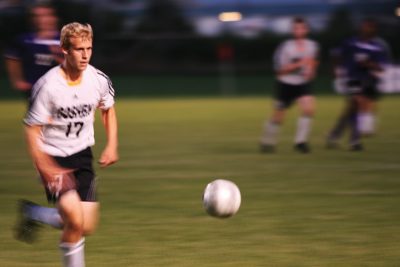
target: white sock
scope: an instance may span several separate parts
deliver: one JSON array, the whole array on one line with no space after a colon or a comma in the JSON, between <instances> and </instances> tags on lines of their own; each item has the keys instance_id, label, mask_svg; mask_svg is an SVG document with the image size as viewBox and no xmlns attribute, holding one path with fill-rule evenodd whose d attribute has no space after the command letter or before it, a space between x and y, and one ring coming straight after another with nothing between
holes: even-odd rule
<instances>
[{"instance_id":1,"label":"white sock","mask_svg":"<svg viewBox=\"0 0 400 267\"><path fill-rule=\"evenodd\" d=\"M361 133L362 134L373 134L375 130L375 117L373 113L371 112L362 112L358 114L359 126L359 130Z\"/></svg>"},{"instance_id":2,"label":"white sock","mask_svg":"<svg viewBox=\"0 0 400 267\"><path fill-rule=\"evenodd\" d=\"M375 114L371 113L370 112L369 118L370 116L370 133L373 134L374 134L376 130L376 126L377 122L376 123L376 118Z\"/></svg>"},{"instance_id":3,"label":"white sock","mask_svg":"<svg viewBox=\"0 0 400 267\"><path fill-rule=\"evenodd\" d=\"M298 118L297 125L297 131L295 137L295 143L297 144L306 142L308 139L309 134L311 127L312 118L308 116L302 116Z\"/></svg>"},{"instance_id":4,"label":"white sock","mask_svg":"<svg viewBox=\"0 0 400 267\"><path fill-rule=\"evenodd\" d=\"M85 243L85 239L83 237L81 240L76 243L68 243L64 242L59 245L62 255L62 260L64 267L84 267L85 265L84 248Z\"/></svg>"},{"instance_id":5,"label":"white sock","mask_svg":"<svg viewBox=\"0 0 400 267\"><path fill-rule=\"evenodd\" d=\"M58 229L61 229L63 224L62 219L57 209L55 208L50 208L37 205L32 205L27 207L26 214L32 219L51 226Z\"/></svg>"},{"instance_id":6,"label":"white sock","mask_svg":"<svg viewBox=\"0 0 400 267\"><path fill-rule=\"evenodd\" d=\"M268 145L275 145L277 142L277 134L279 133L280 125L276 123L271 121L267 121L264 125L263 132L261 139L261 144Z\"/></svg>"}]
</instances>

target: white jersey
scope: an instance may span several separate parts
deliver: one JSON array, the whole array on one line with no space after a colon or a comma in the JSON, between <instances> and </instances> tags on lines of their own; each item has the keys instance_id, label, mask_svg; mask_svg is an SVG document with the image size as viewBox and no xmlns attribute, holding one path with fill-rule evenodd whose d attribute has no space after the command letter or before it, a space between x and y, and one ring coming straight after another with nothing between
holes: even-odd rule
<instances>
[{"instance_id":1,"label":"white jersey","mask_svg":"<svg viewBox=\"0 0 400 267\"><path fill-rule=\"evenodd\" d=\"M110 79L103 73L89 64L85 71L84 70L81 82L76 85L69 85L66 80L62 75L60 66L54 67L37 81L32 90L32 103L24 121L28 125L42 125L41 147L44 152L53 156L69 156L95 144L94 134L94 118L96 107L105 110L111 108L114 104L114 91Z\"/></svg>"},{"instance_id":2,"label":"white jersey","mask_svg":"<svg viewBox=\"0 0 400 267\"><path fill-rule=\"evenodd\" d=\"M309 39L304 39L305 45L303 50L299 50L294 39L292 39L284 42L279 46L275 52L274 57L274 69L277 71L285 65L293 63L300 60L304 58L312 58L316 59L318 54L319 47L317 43ZM277 79L282 82L292 85L298 85L303 84L308 82L305 77L304 72L305 74L305 69L297 69L290 73L282 75L278 75Z\"/></svg>"}]
</instances>

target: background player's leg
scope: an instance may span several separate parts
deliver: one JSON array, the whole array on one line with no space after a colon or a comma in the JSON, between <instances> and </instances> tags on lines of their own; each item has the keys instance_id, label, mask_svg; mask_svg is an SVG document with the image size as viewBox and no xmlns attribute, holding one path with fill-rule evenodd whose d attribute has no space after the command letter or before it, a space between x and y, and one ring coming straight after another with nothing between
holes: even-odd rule
<instances>
[{"instance_id":1,"label":"background player's leg","mask_svg":"<svg viewBox=\"0 0 400 267\"><path fill-rule=\"evenodd\" d=\"M309 135L311 128L312 118L314 114L315 108L315 97L308 95L307 96L303 96L298 99L298 103L301 111L301 115L298 119L297 124L297 129L295 137L295 145L298 150L304 153L309 152L309 148L307 144Z\"/></svg>"},{"instance_id":2,"label":"background player's leg","mask_svg":"<svg viewBox=\"0 0 400 267\"><path fill-rule=\"evenodd\" d=\"M344 131L348 125L349 123L349 115L351 110L352 100L347 98L344 109L342 113L337 120L337 121L334 127L330 132L328 136L327 145L328 148L332 148L336 147L337 140L341 137Z\"/></svg>"},{"instance_id":3,"label":"background player's leg","mask_svg":"<svg viewBox=\"0 0 400 267\"><path fill-rule=\"evenodd\" d=\"M363 97L360 108L358 116L359 126L359 130L362 135L366 135L366 136L374 134L375 130L375 116L374 114L375 104L374 100L366 97Z\"/></svg>"},{"instance_id":4,"label":"background player's leg","mask_svg":"<svg viewBox=\"0 0 400 267\"><path fill-rule=\"evenodd\" d=\"M85 266L84 255L83 220L84 222L83 209L81 204L81 200L78 194L75 190L71 190L61 196L58 203L58 207L61 215L63 219L64 223L63 231L61 239L60 248L61 249L63 262L65 267L81 267Z\"/></svg>"},{"instance_id":5,"label":"background player's leg","mask_svg":"<svg viewBox=\"0 0 400 267\"><path fill-rule=\"evenodd\" d=\"M283 109L275 109L271 119L266 121L264 125L263 132L261 138L261 148L262 152L273 152L274 148L274 147L277 143L277 136L279 132L281 123L282 123L285 115L285 110Z\"/></svg>"},{"instance_id":6,"label":"background player's leg","mask_svg":"<svg viewBox=\"0 0 400 267\"><path fill-rule=\"evenodd\" d=\"M353 151L358 151L363 149L361 142L361 135L359 130L358 121L358 117L359 107L362 100L361 100L359 95L356 95L352 97L352 103L349 116L350 129L351 129L350 139L349 144L350 142L350 149Z\"/></svg>"}]
</instances>

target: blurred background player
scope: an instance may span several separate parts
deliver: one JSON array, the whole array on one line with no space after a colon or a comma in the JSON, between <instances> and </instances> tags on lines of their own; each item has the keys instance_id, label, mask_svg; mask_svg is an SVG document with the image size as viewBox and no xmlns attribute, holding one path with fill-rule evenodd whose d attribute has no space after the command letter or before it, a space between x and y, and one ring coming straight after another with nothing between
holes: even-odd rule
<instances>
[{"instance_id":1,"label":"blurred background player","mask_svg":"<svg viewBox=\"0 0 400 267\"><path fill-rule=\"evenodd\" d=\"M47 194L48 200L56 203L56 208L43 207L27 201L22 201L20 209L20 219L16 228L16 237L23 241L32 241L39 223L47 224L62 230L60 247L65 267L84 267L84 236L93 232L97 223L99 205L97 201L95 175L92 163L93 158L91 148L94 144L94 117L96 108L100 108L102 119L107 135L107 144L101 155L99 162L102 167L109 166L118 160L117 146L117 122L114 107L114 90L110 80L106 75L89 64L92 53L92 45L93 35L91 26L77 23L71 23L64 26L61 32L61 46L65 59L62 65L54 67L38 80L32 90L32 103L24 121L26 125L25 129L29 152L40 175Z\"/></svg>"},{"instance_id":2,"label":"blurred background player","mask_svg":"<svg viewBox=\"0 0 400 267\"><path fill-rule=\"evenodd\" d=\"M58 19L54 8L50 4L42 3L34 5L30 9L30 20L32 28L32 32L21 34L9 45L5 52L5 64L12 87L17 90L25 93L29 99L32 86L38 79L54 66L62 62L63 59L59 43Z\"/></svg>"},{"instance_id":3,"label":"blurred background player","mask_svg":"<svg viewBox=\"0 0 400 267\"><path fill-rule=\"evenodd\" d=\"M372 134L375 130L375 120L373 112L376 108L375 103L380 94L378 90L379 76L384 70L386 64L390 53L388 47L382 39L376 37L376 24L374 20L367 19L362 22L359 35L345 41L339 48L334 51L335 74L344 80L344 93L349 96L344 110L328 137L327 144L327 148L333 148L337 146L337 142L343 133L346 127L349 126L351 131L350 138L350 149L354 151L362 150L361 137L362 134Z\"/></svg>"},{"instance_id":4,"label":"blurred background player","mask_svg":"<svg viewBox=\"0 0 400 267\"><path fill-rule=\"evenodd\" d=\"M382 58L380 65L381 70L375 71L374 75L375 74L377 78L377 83L369 88L364 94L360 108L358 116L359 121L358 125L361 135L366 136L373 135L376 131L376 120L377 102L380 98L379 83L382 78L382 74L390 63L392 56L391 49L388 43L382 38L378 36L378 29L377 22L372 19L367 19L362 22L361 31L364 31L363 35L367 36L380 46L382 53L383 53Z\"/></svg>"},{"instance_id":5,"label":"blurred background player","mask_svg":"<svg viewBox=\"0 0 400 267\"><path fill-rule=\"evenodd\" d=\"M314 41L307 38L309 31L309 27L303 18L295 18L292 23L292 32L293 38L284 42L279 46L274 55L274 61L277 81L276 96L275 94L276 102L272 118L265 123L263 133L261 139L261 152L274 152L277 141L277 136L285 115L286 109L290 107L293 102L297 101L301 113L297 123L297 131L295 137L295 144L294 148L300 152L305 153L311 152L308 142L308 138L311 127L312 118L314 114L315 104L314 96L312 95L310 82L314 79L318 63L317 59L318 51L318 44Z\"/></svg>"}]
</instances>

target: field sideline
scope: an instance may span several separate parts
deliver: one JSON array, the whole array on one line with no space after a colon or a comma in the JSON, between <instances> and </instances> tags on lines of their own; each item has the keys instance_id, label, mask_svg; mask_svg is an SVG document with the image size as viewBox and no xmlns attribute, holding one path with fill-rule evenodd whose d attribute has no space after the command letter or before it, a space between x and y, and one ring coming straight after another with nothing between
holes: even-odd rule
<instances>
[{"instance_id":1,"label":"field sideline","mask_svg":"<svg viewBox=\"0 0 400 267\"><path fill-rule=\"evenodd\" d=\"M379 135L365 141L366 151L361 153L348 152L344 141L342 150L330 151L324 150L324 138L341 108L342 100L338 97L323 96L318 99L318 108L312 135L313 154L300 156L293 151L292 146L296 115L295 108L290 111L282 131L278 153L271 155L259 154L257 144L264 117L271 112L271 101L265 97L233 98L140 99L118 99L117 110L119 116L121 161L113 167L103 170L98 169L100 198L102 206L101 223L96 234L87 239L86 254L87 266L166 267L172 266L233 267L272 266L276 267L399 266L400 202L400 128L399 97L386 97L380 104ZM25 107L21 101L0 101L1 142L0 169L0 266L9 267L39 266L44 267L61 266L57 245L59 233L51 228L44 228L37 243L28 245L13 240L11 229L15 220L16 199L27 198L45 205L45 200L25 148L21 120ZM201 199L202 192L207 183L216 178L230 179L238 184L242 192L242 207L235 217L225 220L214 219L206 215L202 208ZM95 153L97 157L105 140L97 118L98 135Z\"/></svg>"}]
</instances>

